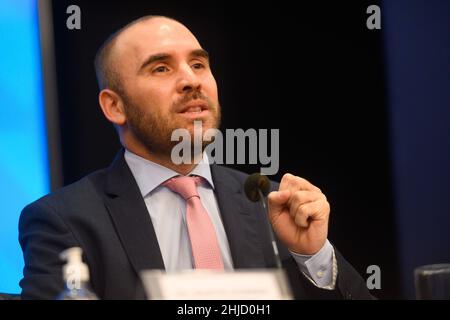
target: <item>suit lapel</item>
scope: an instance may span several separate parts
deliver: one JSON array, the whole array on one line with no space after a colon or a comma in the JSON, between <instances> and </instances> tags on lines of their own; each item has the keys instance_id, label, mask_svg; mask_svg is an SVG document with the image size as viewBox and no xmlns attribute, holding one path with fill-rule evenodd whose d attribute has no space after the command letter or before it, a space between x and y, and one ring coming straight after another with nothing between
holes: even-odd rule
<instances>
[{"instance_id":1,"label":"suit lapel","mask_svg":"<svg viewBox=\"0 0 450 320\"><path fill-rule=\"evenodd\" d=\"M124 150L121 150L108 170L105 186L105 203L130 262L138 275L144 269L165 269L164 263L151 219L136 182L124 158ZM266 266L257 227L258 223L257 218L246 202L242 187L242 183L230 176L225 168L212 164L211 171L215 186L215 194L217 198L221 216L227 236L235 269L244 268L261 268Z\"/></svg>"},{"instance_id":2,"label":"suit lapel","mask_svg":"<svg viewBox=\"0 0 450 320\"><path fill-rule=\"evenodd\" d=\"M105 203L127 255L131 263L137 274L144 269L165 269L164 264L155 232L147 208L132 174L124 158L124 150L121 150L109 169L105 186Z\"/></svg>"},{"instance_id":3,"label":"suit lapel","mask_svg":"<svg viewBox=\"0 0 450 320\"><path fill-rule=\"evenodd\" d=\"M261 268L265 266L264 258L261 245L261 240L259 237L257 227L258 223L254 214L246 204L245 196L243 193L242 183L230 176L226 169L217 165L211 165L211 171L215 187L215 194L217 198L221 216L227 236L234 267L235 269L244 268Z\"/></svg>"}]
</instances>

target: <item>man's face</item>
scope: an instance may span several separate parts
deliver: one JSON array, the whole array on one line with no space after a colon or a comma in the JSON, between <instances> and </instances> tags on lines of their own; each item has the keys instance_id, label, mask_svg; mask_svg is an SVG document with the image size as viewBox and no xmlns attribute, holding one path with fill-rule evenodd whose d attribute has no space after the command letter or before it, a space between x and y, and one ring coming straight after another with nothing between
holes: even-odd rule
<instances>
[{"instance_id":1,"label":"man's face","mask_svg":"<svg viewBox=\"0 0 450 320\"><path fill-rule=\"evenodd\" d=\"M220 121L220 108L218 100L217 85L210 68L207 53L201 47L197 40L187 28L177 22L163 18L154 18L135 25L126 30L118 39L113 56L113 60L119 73L123 90L120 94L124 103L127 119L126 124L135 139L147 148L147 151L166 155L170 154L172 148L177 142L170 141L173 130L181 128L189 129L193 141L194 120L202 120L203 131L212 128L218 128Z\"/></svg>"}]
</instances>

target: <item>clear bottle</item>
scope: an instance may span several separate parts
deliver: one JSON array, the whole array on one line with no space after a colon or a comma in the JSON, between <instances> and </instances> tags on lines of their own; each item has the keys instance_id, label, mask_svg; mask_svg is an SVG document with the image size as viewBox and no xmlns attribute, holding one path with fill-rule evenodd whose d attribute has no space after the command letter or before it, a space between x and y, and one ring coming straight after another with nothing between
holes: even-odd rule
<instances>
[{"instance_id":1,"label":"clear bottle","mask_svg":"<svg viewBox=\"0 0 450 320\"><path fill-rule=\"evenodd\" d=\"M63 251L59 257L67 263L63 267L63 277L65 284L65 288L56 299L58 300L98 300L97 295L91 290L89 282L89 271L87 265L82 260L82 249L78 247L73 247Z\"/></svg>"}]
</instances>

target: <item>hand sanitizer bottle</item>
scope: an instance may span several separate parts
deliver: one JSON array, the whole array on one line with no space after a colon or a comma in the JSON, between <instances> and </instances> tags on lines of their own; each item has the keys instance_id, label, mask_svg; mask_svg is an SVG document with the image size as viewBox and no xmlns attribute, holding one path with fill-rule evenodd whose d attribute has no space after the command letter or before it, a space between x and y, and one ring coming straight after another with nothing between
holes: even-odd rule
<instances>
[{"instance_id":1,"label":"hand sanitizer bottle","mask_svg":"<svg viewBox=\"0 0 450 320\"><path fill-rule=\"evenodd\" d=\"M98 300L98 298L90 288L89 281L89 273L87 265L82 260L82 249L78 247L73 247L63 251L59 257L67 263L63 267L63 278L65 282L65 290L56 298L59 300Z\"/></svg>"}]
</instances>

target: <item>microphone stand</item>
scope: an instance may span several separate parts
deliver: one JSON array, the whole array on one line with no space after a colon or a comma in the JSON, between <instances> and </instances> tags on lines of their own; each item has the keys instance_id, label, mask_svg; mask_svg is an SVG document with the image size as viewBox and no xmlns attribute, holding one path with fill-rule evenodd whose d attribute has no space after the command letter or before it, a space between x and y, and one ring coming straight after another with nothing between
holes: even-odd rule
<instances>
[{"instance_id":1,"label":"microphone stand","mask_svg":"<svg viewBox=\"0 0 450 320\"><path fill-rule=\"evenodd\" d=\"M258 186L257 189L259 196L260 201L266 213L266 220L268 225L269 233L275 257L276 266L279 270L280 269L282 268L281 259L280 259L278 247L276 243L275 238L269 218L267 205L266 203L266 199L263 195L262 191Z\"/></svg>"}]
</instances>

